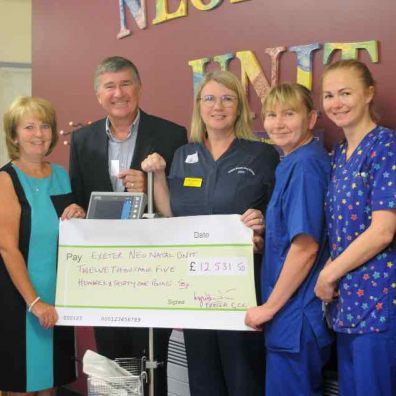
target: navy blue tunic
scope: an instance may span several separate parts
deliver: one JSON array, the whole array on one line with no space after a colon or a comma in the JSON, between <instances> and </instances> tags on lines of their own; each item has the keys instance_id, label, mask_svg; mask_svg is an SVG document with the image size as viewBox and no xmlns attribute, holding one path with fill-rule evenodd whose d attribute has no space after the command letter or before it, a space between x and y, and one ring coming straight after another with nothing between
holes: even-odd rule
<instances>
[{"instance_id":1,"label":"navy blue tunic","mask_svg":"<svg viewBox=\"0 0 396 396\"><path fill-rule=\"evenodd\" d=\"M255 208L264 211L270 197L274 182L274 172L279 160L278 152L271 146L264 143L235 139L228 150L216 161L212 157L204 144L190 144L180 147L175 153L169 177L169 181L172 210L175 216L184 216L218 214L243 214L248 208ZM197 184L201 183L200 187L189 186L184 179L191 178L196 180Z\"/></svg>"}]
</instances>

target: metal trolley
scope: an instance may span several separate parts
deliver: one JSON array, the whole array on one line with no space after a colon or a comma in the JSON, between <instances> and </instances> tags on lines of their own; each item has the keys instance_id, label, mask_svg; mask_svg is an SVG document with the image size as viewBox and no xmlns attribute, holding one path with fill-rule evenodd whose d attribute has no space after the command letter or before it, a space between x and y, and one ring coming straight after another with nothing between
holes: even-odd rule
<instances>
[{"instance_id":1,"label":"metal trolley","mask_svg":"<svg viewBox=\"0 0 396 396\"><path fill-rule=\"evenodd\" d=\"M132 376L99 378L100 377L88 376L88 396L144 396L144 392L145 384L148 384L148 390L149 396L154 396L154 374L156 369L164 365L164 362L158 362L154 360L154 341L153 328L149 328L148 361L146 356L139 358L134 357L126 358L118 358L114 361L120 366L132 374ZM153 196L153 172L147 173L147 188L148 192L147 213L143 214L143 218L152 219L158 216L154 213Z\"/></svg>"},{"instance_id":2,"label":"metal trolley","mask_svg":"<svg viewBox=\"0 0 396 396\"><path fill-rule=\"evenodd\" d=\"M142 357L141 359L135 358L123 358L115 359L115 362L121 367L128 371L132 376L124 376L101 378L93 376L89 376L87 381L88 387L88 396L144 396L144 385L147 381L146 362L146 358Z\"/></svg>"}]
</instances>

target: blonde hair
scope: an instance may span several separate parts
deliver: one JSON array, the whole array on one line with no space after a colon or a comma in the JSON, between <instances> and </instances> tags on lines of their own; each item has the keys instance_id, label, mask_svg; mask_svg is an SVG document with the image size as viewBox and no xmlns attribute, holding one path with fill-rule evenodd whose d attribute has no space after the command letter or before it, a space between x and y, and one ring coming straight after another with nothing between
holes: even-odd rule
<instances>
[{"instance_id":1,"label":"blonde hair","mask_svg":"<svg viewBox=\"0 0 396 396\"><path fill-rule=\"evenodd\" d=\"M302 108L306 110L307 114L314 110L314 106L310 91L302 85L297 83L291 83L285 82L277 85L271 88L264 101L262 107L262 114L265 118L265 112L274 109L277 104L283 107L286 106L290 106L293 110L298 110Z\"/></svg>"},{"instance_id":2,"label":"blonde hair","mask_svg":"<svg viewBox=\"0 0 396 396\"><path fill-rule=\"evenodd\" d=\"M201 93L203 89L209 82L214 81L222 85L236 93L238 106L237 109L237 117L234 126L234 133L237 138L251 140L257 140L251 128L250 113L249 108L244 90L240 82L235 75L227 71L215 71L209 73L204 76L199 86L195 96L192 115L191 130L191 140L194 142L202 142L203 139L206 133L206 127L203 121L200 113L201 97Z\"/></svg>"},{"instance_id":3,"label":"blonde hair","mask_svg":"<svg viewBox=\"0 0 396 396\"><path fill-rule=\"evenodd\" d=\"M341 70L351 70L355 71L359 78L367 89L371 87L375 88L376 83L371 73L366 64L358 60L352 59L348 59L346 60L340 60L330 64L326 66L324 70L321 79L322 87L323 89L323 81L327 74L332 71ZM371 119L375 122L377 122L379 118L375 110L374 97L369 104L369 112ZM374 92L375 95L375 89Z\"/></svg>"},{"instance_id":4,"label":"blonde hair","mask_svg":"<svg viewBox=\"0 0 396 396\"><path fill-rule=\"evenodd\" d=\"M53 105L47 100L35 97L26 97L20 97L14 100L4 115L3 119L3 123L6 141L7 152L11 160L18 159L20 155L18 142L16 142L18 125L26 114L33 114L41 121L50 125L51 129L51 142L48 151L46 155L50 154L58 141L56 114Z\"/></svg>"}]
</instances>

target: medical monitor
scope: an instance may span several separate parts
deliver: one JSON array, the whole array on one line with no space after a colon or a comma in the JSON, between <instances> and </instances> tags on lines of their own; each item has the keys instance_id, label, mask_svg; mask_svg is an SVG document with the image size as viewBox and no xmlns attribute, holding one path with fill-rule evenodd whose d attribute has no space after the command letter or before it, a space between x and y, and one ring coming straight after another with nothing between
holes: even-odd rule
<instances>
[{"instance_id":1,"label":"medical monitor","mask_svg":"<svg viewBox=\"0 0 396 396\"><path fill-rule=\"evenodd\" d=\"M89 203L87 215L87 219L137 219L142 217L147 203L147 197L145 193L119 192L92 192Z\"/></svg>"}]
</instances>

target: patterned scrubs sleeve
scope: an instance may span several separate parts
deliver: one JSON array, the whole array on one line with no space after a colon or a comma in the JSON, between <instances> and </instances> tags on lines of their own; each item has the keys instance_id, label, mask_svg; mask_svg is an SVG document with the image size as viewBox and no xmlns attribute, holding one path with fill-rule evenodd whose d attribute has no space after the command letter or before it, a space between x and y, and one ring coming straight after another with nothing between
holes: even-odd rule
<instances>
[{"instance_id":1,"label":"patterned scrubs sleeve","mask_svg":"<svg viewBox=\"0 0 396 396\"><path fill-rule=\"evenodd\" d=\"M378 126L365 137L348 160L346 160L347 142L343 143L336 148L333 157L331 179L326 202L326 209L332 260L338 256L361 234L371 225L372 212L379 210L396 209L396 132L383 127ZM396 244L394 240L390 245L370 260L355 270L345 275L339 282L339 297L332 307L333 329L338 332L358 334L388 330L390 318L396 313Z\"/></svg>"}]
</instances>

